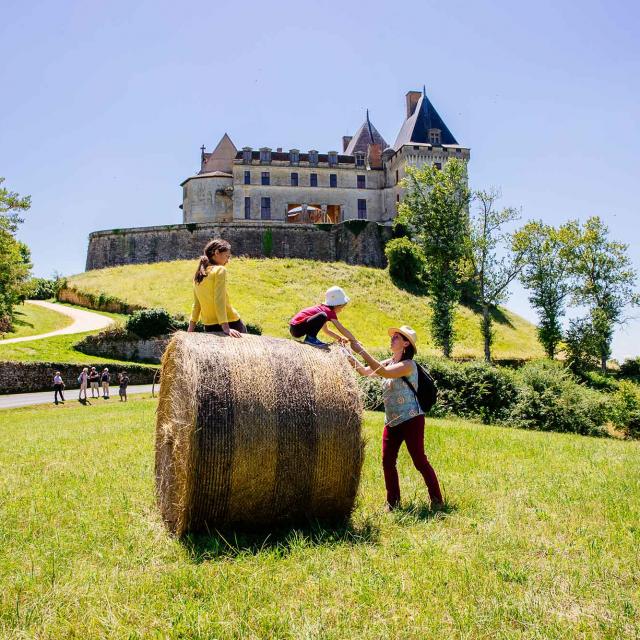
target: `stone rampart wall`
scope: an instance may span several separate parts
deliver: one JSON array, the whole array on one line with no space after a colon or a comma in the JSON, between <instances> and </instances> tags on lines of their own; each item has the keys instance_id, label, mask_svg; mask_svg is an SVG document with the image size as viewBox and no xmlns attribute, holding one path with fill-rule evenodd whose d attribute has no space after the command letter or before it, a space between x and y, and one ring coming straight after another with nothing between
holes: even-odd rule
<instances>
[{"instance_id":1,"label":"stone rampart wall","mask_svg":"<svg viewBox=\"0 0 640 640\"><path fill-rule=\"evenodd\" d=\"M206 243L213 237L221 237L231 242L233 254L254 257L301 258L330 262L341 261L348 263L382 268L387 265L383 247L391 237L391 228L373 222L361 221L351 221L336 225L298 225L266 221L262 222L185 224L98 231L90 234L86 265L87 270L120 265L159 262L181 259L195 259L200 255Z\"/></svg>"}]
</instances>

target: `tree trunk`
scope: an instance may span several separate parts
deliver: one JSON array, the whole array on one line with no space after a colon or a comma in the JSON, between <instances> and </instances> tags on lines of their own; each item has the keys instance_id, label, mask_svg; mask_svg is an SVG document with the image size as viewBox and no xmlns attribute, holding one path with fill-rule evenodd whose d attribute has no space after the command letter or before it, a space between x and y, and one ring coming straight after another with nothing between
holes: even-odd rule
<instances>
[{"instance_id":1,"label":"tree trunk","mask_svg":"<svg viewBox=\"0 0 640 640\"><path fill-rule=\"evenodd\" d=\"M481 330L484 340L484 354L486 362L491 362L491 329L492 319L490 313L489 305L485 303L482 308Z\"/></svg>"},{"instance_id":2,"label":"tree trunk","mask_svg":"<svg viewBox=\"0 0 640 640\"><path fill-rule=\"evenodd\" d=\"M606 367L607 360L607 356L604 352L601 355L601 371L603 375L607 375L607 365Z\"/></svg>"}]
</instances>

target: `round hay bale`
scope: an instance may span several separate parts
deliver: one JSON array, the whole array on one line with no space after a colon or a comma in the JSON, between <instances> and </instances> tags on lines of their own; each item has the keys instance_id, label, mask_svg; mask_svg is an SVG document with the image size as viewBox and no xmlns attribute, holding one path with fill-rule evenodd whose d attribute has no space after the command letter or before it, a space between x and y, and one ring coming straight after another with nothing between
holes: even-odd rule
<instances>
[{"instance_id":1,"label":"round hay bale","mask_svg":"<svg viewBox=\"0 0 640 640\"><path fill-rule=\"evenodd\" d=\"M257 528L312 519L346 519L353 509L363 459L362 406L355 376L338 349L322 350L289 340L247 335L238 340L220 335L178 332L170 341L162 359L161 385L156 426L156 489L159 508L169 529L179 536L188 531L216 530L230 527Z\"/></svg>"}]
</instances>

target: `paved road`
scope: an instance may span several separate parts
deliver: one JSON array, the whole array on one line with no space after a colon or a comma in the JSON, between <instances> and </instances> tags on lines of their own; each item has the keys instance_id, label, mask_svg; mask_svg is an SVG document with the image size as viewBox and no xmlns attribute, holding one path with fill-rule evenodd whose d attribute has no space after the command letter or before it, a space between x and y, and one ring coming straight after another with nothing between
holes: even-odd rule
<instances>
[{"instance_id":1,"label":"paved road","mask_svg":"<svg viewBox=\"0 0 640 640\"><path fill-rule=\"evenodd\" d=\"M53 391L18 394L0 395L0 409L4 409L21 407L40 404L53 404ZM128 395L143 393L151 393L152 385L133 385L128 387ZM78 389L70 389L66 388L64 392L67 404L78 403ZM118 389L117 385L111 387L111 397L109 402L119 402ZM103 403L107 402L101 398L91 398L91 391L88 390L89 403ZM156 395L160 392L157 384L155 390Z\"/></svg>"},{"instance_id":2,"label":"paved road","mask_svg":"<svg viewBox=\"0 0 640 640\"><path fill-rule=\"evenodd\" d=\"M69 307L61 304L38 300L31 300L27 303L44 307L73 318L74 322L70 325L61 329L47 333L29 336L15 338L11 338L0 340L0 345L42 339L58 335L73 334L103 329L113 323L112 319L98 313Z\"/></svg>"}]
</instances>

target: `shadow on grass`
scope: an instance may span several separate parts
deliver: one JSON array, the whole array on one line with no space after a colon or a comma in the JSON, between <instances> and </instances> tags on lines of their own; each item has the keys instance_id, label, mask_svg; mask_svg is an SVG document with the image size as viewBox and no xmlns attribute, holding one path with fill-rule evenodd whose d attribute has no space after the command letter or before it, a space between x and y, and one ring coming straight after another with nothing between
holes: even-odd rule
<instances>
[{"instance_id":1,"label":"shadow on grass","mask_svg":"<svg viewBox=\"0 0 640 640\"><path fill-rule=\"evenodd\" d=\"M336 523L315 521L303 526L282 527L269 531L254 532L238 531L217 531L210 533L189 534L181 540L195 564L222 558L233 558L256 555L265 552L280 557L285 557L295 550L311 547L324 546L375 544L379 541L379 528L369 517L365 521L356 525L352 521Z\"/></svg>"},{"instance_id":2,"label":"shadow on grass","mask_svg":"<svg viewBox=\"0 0 640 640\"><path fill-rule=\"evenodd\" d=\"M422 282L407 282L394 276L390 276L392 282L394 286L415 296L424 297L428 295L428 289L426 284Z\"/></svg>"},{"instance_id":3,"label":"shadow on grass","mask_svg":"<svg viewBox=\"0 0 640 640\"><path fill-rule=\"evenodd\" d=\"M401 524L413 524L420 522L443 519L457 511L457 506L453 503L447 502L436 508L432 508L430 503L417 500L413 500L394 509L393 513L397 522Z\"/></svg>"},{"instance_id":4,"label":"shadow on grass","mask_svg":"<svg viewBox=\"0 0 640 640\"><path fill-rule=\"evenodd\" d=\"M490 312L491 317L494 322L501 325L505 325L512 329L516 327L507 316L504 311L497 307L491 307ZM461 304L480 316L482 315L482 306L469 300L466 300Z\"/></svg>"}]
</instances>

